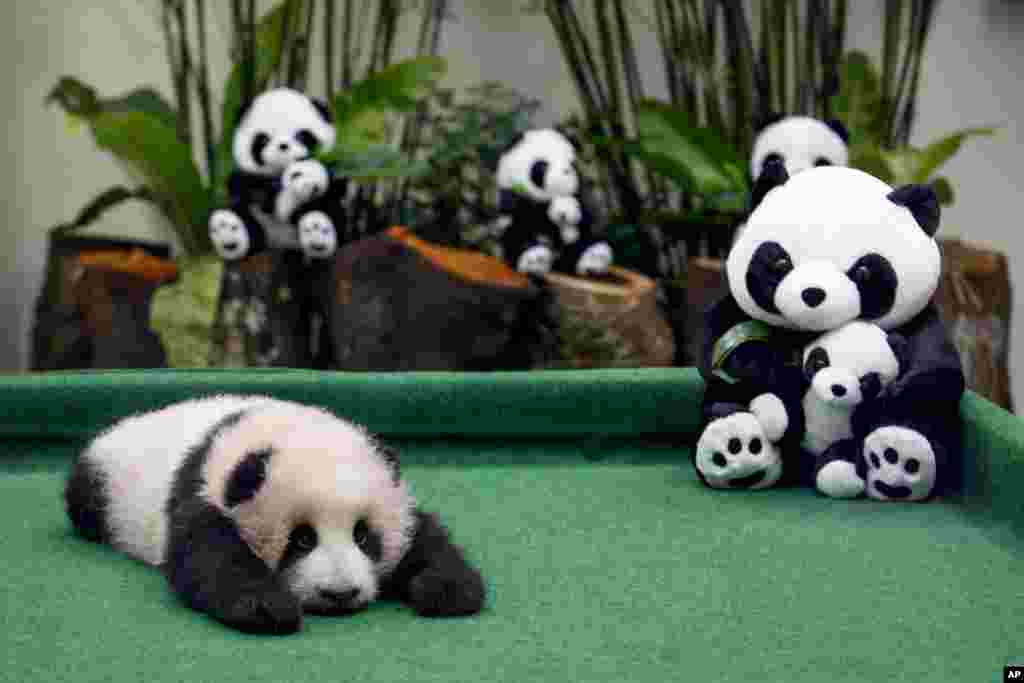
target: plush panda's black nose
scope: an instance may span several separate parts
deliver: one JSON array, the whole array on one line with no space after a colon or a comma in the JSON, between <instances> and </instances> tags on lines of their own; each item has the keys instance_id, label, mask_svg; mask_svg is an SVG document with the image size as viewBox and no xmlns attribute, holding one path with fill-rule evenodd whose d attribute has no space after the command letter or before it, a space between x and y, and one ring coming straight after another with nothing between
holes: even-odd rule
<instances>
[{"instance_id":1,"label":"plush panda's black nose","mask_svg":"<svg viewBox=\"0 0 1024 683\"><path fill-rule=\"evenodd\" d=\"M838 384L834 384L831 386L831 390L834 396L840 397L844 396L847 392L846 388L842 385Z\"/></svg>"},{"instance_id":2,"label":"plush panda's black nose","mask_svg":"<svg viewBox=\"0 0 1024 683\"><path fill-rule=\"evenodd\" d=\"M822 303L826 298L826 294L823 289L816 287L810 287L803 290L801 294L801 297L806 304L811 307L816 307Z\"/></svg>"},{"instance_id":3,"label":"plush panda's black nose","mask_svg":"<svg viewBox=\"0 0 1024 683\"><path fill-rule=\"evenodd\" d=\"M286 142L280 142L278 146L281 151L287 151L290 147L290 145Z\"/></svg>"}]
</instances>

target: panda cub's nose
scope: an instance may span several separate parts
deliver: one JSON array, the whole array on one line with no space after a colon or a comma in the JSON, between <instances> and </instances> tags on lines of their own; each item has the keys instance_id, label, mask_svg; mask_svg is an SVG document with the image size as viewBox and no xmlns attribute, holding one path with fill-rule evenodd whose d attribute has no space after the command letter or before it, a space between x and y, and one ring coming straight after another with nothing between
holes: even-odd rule
<instances>
[{"instance_id":1,"label":"panda cub's nose","mask_svg":"<svg viewBox=\"0 0 1024 683\"><path fill-rule=\"evenodd\" d=\"M359 593L359 589L353 589L345 591L336 591L321 589L319 592L321 596L335 603L335 604L344 605L348 604L356 598Z\"/></svg>"},{"instance_id":2,"label":"panda cub's nose","mask_svg":"<svg viewBox=\"0 0 1024 683\"><path fill-rule=\"evenodd\" d=\"M811 307L816 307L822 303L826 298L826 294L824 290L818 287L810 287L803 290L801 294L801 297L806 304Z\"/></svg>"}]
</instances>

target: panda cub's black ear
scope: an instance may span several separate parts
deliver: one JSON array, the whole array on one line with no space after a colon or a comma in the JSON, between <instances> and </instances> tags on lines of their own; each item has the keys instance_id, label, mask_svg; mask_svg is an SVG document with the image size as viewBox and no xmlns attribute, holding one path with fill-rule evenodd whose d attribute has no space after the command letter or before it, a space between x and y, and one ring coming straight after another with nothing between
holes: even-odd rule
<instances>
[{"instance_id":1,"label":"panda cub's black ear","mask_svg":"<svg viewBox=\"0 0 1024 683\"><path fill-rule=\"evenodd\" d=\"M941 210L937 197L932 187L928 185L915 185L903 185L887 195L888 199L898 205L903 206L910 210L915 220L928 236L934 236L939 226Z\"/></svg>"},{"instance_id":2,"label":"panda cub's black ear","mask_svg":"<svg viewBox=\"0 0 1024 683\"><path fill-rule=\"evenodd\" d=\"M333 123L330 109L324 101L318 98L311 98L311 102L325 122L329 124Z\"/></svg>"},{"instance_id":3,"label":"panda cub's black ear","mask_svg":"<svg viewBox=\"0 0 1024 683\"><path fill-rule=\"evenodd\" d=\"M377 451L392 469L392 479L397 484L401 478L400 457L399 451L392 446L384 444L378 444Z\"/></svg>"},{"instance_id":4,"label":"panda cub's black ear","mask_svg":"<svg viewBox=\"0 0 1024 683\"><path fill-rule=\"evenodd\" d=\"M272 448L264 448L246 453L242 459L235 467L225 489L225 504L229 507L234 507L254 497L265 481L267 465L273 453Z\"/></svg>"},{"instance_id":5,"label":"panda cub's black ear","mask_svg":"<svg viewBox=\"0 0 1024 683\"><path fill-rule=\"evenodd\" d=\"M561 125L556 125L553 129L569 141L577 155L581 152L581 144L577 136L569 130Z\"/></svg>"},{"instance_id":6,"label":"panda cub's black ear","mask_svg":"<svg viewBox=\"0 0 1024 683\"><path fill-rule=\"evenodd\" d=\"M824 123L839 136L845 144L849 145L849 131L841 121L837 119L828 119Z\"/></svg>"}]
</instances>

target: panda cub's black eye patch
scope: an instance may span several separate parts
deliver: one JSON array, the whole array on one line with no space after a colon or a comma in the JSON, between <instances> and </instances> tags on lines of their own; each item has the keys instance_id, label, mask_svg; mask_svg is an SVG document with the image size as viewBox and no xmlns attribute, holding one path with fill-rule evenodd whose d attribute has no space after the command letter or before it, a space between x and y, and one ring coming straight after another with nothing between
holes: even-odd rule
<instances>
[{"instance_id":1,"label":"panda cub's black eye patch","mask_svg":"<svg viewBox=\"0 0 1024 683\"><path fill-rule=\"evenodd\" d=\"M775 292L783 280L794 268L792 259L786 250L778 242L769 241L761 244L755 251L746 272L746 285L749 293L759 307L771 313L779 313L774 301Z\"/></svg>"},{"instance_id":2,"label":"panda cub's black eye patch","mask_svg":"<svg viewBox=\"0 0 1024 683\"><path fill-rule=\"evenodd\" d=\"M870 253L858 259L847 271L847 275L857 287L860 295L861 317L871 320L883 317L892 309L899 283L898 275L890 262L882 254Z\"/></svg>"},{"instance_id":3,"label":"panda cub's black eye patch","mask_svg":"<svg viewBox=\"0 0 1024 683\"><path fill-rule=\"evenodd\" d=\"M254 497L266 479L266 467L274 452L270 447L256 450L247 453L234 469L225 489L225 504L229 507L234 507Z\"/></svg>"},{"instance_id":4,"label":"panda cub's black eye patch","mask_svg":"<svg viewBox=\"0 0 1024 683\"><path fill-rule=\"evenodd\" d=\"M360 519L355 524L353 530L353 540L357 547L373 561L379 561L382 556L383 550L382 542L380 537L370 526L366 519Z\"/></svg>"},{"instance_id":5,"label":"panda cub's black eye patch","mask_svg":"<svg viewBox=\"0 0 1024 683\"><path fill-rule=\"evenodd\" d=\"M804 370L806 378L810 380L820 371L830 366L830 359L825 349L818 347L811 350L805 363Z\"/></svg>"},{"instance_id":6,"label":"panda cub's black eye patch","mask_svg":"<svg viewBox=\"0 0 1024 683\"><path fill-rule=\"evenodd\" d=\"M287 545L278 566L279 571L287 568L313 551L319 543L319 537L315 528L306 522L295 526L289 534Z\"/></svg>"}]
</instances>

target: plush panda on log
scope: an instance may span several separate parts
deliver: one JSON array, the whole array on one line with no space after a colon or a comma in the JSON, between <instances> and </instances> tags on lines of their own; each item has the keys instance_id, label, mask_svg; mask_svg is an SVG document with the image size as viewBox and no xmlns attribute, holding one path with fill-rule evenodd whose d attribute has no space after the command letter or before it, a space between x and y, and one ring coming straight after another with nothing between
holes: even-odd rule
<instances>
[{"instance_id":1,"label":"plush panda on log","mask_svg":"<svg viewBox=\"0 0 1024 683\"><path fill-rule=\"evenodd\" d=\"M531 129L518 136L507 146L498 160L496 178L498 189L499 214L507 222L501 237L503 256L508 263L521 272L543 274L553 270L580 276L605 273L613 260L612 250L607 242L595 238L593 234L594 217L582 199L579 174L576 164L577 147L575 142L557 129Z\"/></svg>"},{"instance_id":2,"label":"plush panda on log","mask_svg":"<svg viewBox=\"0 0 1024 683\"><path fill-rule=\"evenodd\" d=\"M445 617L476 614L484 607L485 589L482 577L453 542L438 516L421 511L402 477L398 455L359 427L317 407L261 396L220 395L180 402L151 412L127 417L96 437L73 463L65 491L66 509L75 531L86 539L107 544L128 555L162 569L170 585L185 604L241 631L283 635L301 629L303 612L325 615L351 615L378 599L401 600L422 616Z\"/></svg>"},{"instance_id":3,"label":"plush panda on log","mask_svg":"<svg viewBox=\"0 0 1024 683\"><path fill-rule=\"evenodd\" d=\"M842 122L836 119L821 120L807 116L788 116L773 114L762 120L759 124L751 156L751 177L755 179L760 176L766 161L780 161L790 176L810 168L824 166L847 166L849 158L849 134Z\"/></svg>"},{"instance_id":4,"label":"plush panda on log","mask_svg":"<svg viewBox=\"0 0 1024 683\"><path fill-rule=\"evenodd\" d=\"M310 259L323 259L333 255L346 220L344 203L348 180L336 176L312 156L330 150L335 142L335 130L325 104L292 89L278 88L263 93L256 97L241 118L233 136L233 156L235 167L228 181L231 206L214 211L209 220L209 233L216 251L224 260L238 260L271 246L266 223L289 225L303 253Z\"/></svg>"},{"instance_id":5,"label":"plush panda on log","mask_svg":"<svg viewBox=\"0 0 1024 683\"><path fill-rule=\"evenodd\" d=\"M821 458L850 462L847 473L865 471L864 494L877 500L920 501L956 487L959 468L959 404L965 383L958 355L948 336L932 298L940 280L940 252L934 236L939 224L939 205L930 186L906 186L896 189L859 170L835 166L811 168L789 177L780 159L767 160L762 173L767 189L729 253L724 267L730 292L708 310L701 368L706 384L703 406L705 424L695 451L695 466L702 481L713 488L765 488L778 483L813 483L815 459L802 448L806 424L802 402L808 383L801 354L816 337L856 319L869 322L905 340L899 374L870 400L859 403L850 416L851 436L835 442ZM858 484L854 480L832 483L847 492ZM911 485L911 480L931 482L924 486Z\"/></svg>"}]
</instances>

